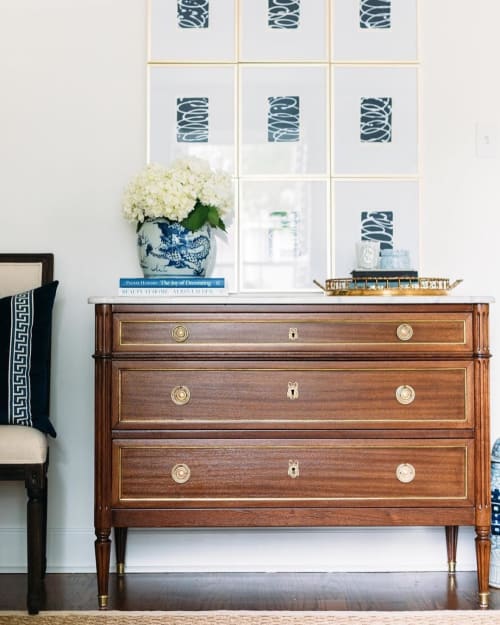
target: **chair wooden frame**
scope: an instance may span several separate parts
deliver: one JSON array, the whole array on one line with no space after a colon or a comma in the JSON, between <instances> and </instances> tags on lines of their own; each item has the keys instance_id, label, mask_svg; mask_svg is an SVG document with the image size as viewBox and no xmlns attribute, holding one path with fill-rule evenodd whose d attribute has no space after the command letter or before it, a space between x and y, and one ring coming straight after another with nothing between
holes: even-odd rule
<instances>
[{"instance_id":1,"label":"chair wooden frame","mask_svg":"<svg viewBox=\"0 0 500 625\"><path fill-rule=\"evenodd\" d=\"M40 610L43 586L43 580L46 570L47 501L47 484L48 454L44 464L0 464L0 481L23 481L27 492L27 607L29 614L37 614ZM53 281L53 254L47 253L0 253L0 264L6 263L13 264L40 264L41 268L40 277L40 285Z\"/></svg>"}]
</instances>

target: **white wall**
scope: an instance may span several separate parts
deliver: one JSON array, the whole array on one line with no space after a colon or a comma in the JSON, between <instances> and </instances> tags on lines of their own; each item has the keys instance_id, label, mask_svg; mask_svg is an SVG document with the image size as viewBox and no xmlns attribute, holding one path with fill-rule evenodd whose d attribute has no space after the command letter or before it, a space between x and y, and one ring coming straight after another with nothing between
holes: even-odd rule
<instances>
[{"instance_id":1,"label":"white wall","mask_svg":"<svg viewBox=\"0 0 500 625\"><path fill-rule=\"evenodd\" d=\"M146 40L146 0L0 0L0 251L54 251L56 276L61 282L56 304L52 414L59 436L51 445L49 532L49 570L93 571L93 310L86 302L88 295L116 294L118 276L137 273L134 232L120 215L120 199L124 185L145 160L146 112L145 60ZM498 124L500 41L495 30L500 18L499 0L477 0L472 11L467 0L420 0L421 116L422 199L421 204L421 273L465 279L457 294L490 294L500 301L500 285L496 274L500 209L500 160L475 157L475 122ZM444 531L439 528L370 529L327 530L133 531L129 541L128 568L142 570L438 570L445 567ZM21 570L25 563L23 493L15 484L0 484L0 571ZM472 529L461 531L458 569L475 568ZM492 359L492 440L500 435L497 414L500 365ZM491 307L491 340L494 356L500 356L497 308Z\"/></svg>"}]
</instances>

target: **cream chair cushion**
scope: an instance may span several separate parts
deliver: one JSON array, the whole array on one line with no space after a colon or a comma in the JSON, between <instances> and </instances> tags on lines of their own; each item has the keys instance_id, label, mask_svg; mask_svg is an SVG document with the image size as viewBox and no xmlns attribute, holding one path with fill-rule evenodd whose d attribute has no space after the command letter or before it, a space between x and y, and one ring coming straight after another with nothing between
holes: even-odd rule
<instances>
[{"instance_id":1,"label":"cream chair cushion","mask_svg":"<svg viewBox=\"0 0 500 625\"><path fill-rule=\"evenodd\" d=\"M37 429L29 427L14 425L0 425L0 464L37 464L46 462L48 446L46 435Z\"/></svg>"},{"instance_id":2,"label":"cream chair cushion","mask_svg":"<svg viewBox=\"0 0 500 625\"><path fill-rule=\"evenodd\" d=\"M2 297L26 291L37 287L42 284L42 266L40 262L10 262L12 263L4 262L0 264L0 297Z\"/></svg>"}]
</instances>

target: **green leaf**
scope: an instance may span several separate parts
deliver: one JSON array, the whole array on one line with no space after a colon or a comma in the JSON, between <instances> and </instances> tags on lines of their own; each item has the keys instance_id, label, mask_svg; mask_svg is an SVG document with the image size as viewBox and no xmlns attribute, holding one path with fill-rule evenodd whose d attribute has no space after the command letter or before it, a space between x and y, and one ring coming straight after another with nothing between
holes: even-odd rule
<instances>
[{"instance_id":1,"label":"green leaf","mask_svg":"<svg viewBox=\"0 0 500 625\"><path fill-rule=\"evenodd\" d=\"M219 215L217 208L213 206L209 206L207 216L209 224L214 227L218 227L220 218Z\"/></svg>"},{"instance_id":2,"label":"green leaf","mask_svg":"<svg viewBox=\"0 0 500 625\"><path fill-rule=\"evenodd\" d=\"M201 228L206 222L208 218L209 207L197 202L195 208L191 212L185 219L180 222L186 228L193 232Z\"/></svg>"},{"instance_id":3,"label":"green leaf","mask_svg":"<svg viewBox=\"0 0 500 625\"><path fill-rule=\"evenodd\" d=\"M211 227L218 228L226 232L226 226L222 219L221 219L217 208L213 206L204 205L197 201L195 207L185 219L181 221L181 225L193 232L201 228L207 222Z\"/></svg>"}]
</instances>

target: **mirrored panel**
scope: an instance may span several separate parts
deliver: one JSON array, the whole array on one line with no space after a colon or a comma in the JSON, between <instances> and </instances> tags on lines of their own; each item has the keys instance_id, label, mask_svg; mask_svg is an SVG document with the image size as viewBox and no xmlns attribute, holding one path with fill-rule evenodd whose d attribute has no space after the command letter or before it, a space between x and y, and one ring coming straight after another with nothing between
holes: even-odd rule
<instances>
[{"instance_id":1,"label":"mirrored panel","mask_svg":"<svg viewBox=\"0 0 500 625\"><path fill-rule=\"evenodd\" d=\"M243 290L315 290L312 279L324 280L327 275L327 230L324 225L327 221L328 184L321 181L274 180L241 181L240 198L241 268L241 285Z\"/></svg>"},{"instance_id":2,"label":"mirrored panel","mask_svg":"<svg viewBox=\"0 0 500 625\"><path fill-rule=\"evenodd\" d=\"M149 33L149 61L160 62L197 62L202 61L221 62L235 61L236 55L235 0L150 0Z\"/></svg>"},{"instance_id":3,"label":"mirrored panel","mask_svg":"<svg viewBox=\"0 0 500 625\"><path fill-rule=\"evenodd\" d=\"M333 58L335 62L349 61L364 62L408 62L415 61L417 57L417 0L334 0L332 15Z\"/></svg>"},{"instance_id":4,"label":"mirrored panel","mask_svg":"<svg viewBox=\"0 0 500 625\"><path fill-rule=\"evenodd\" d=\"M419 271L419 259L418 180L336 180L334 184L334 230L335 276L340 277L348 277L357 264L356 257L356 243L360 241L377 241L381 252L388 250L407 252L411 269Z\"/></svg>"},{"instance_id":5,"label":"mirrored panel","mask_svg":"<svg viewBox=\"0 0 500 625\"><path fill-rule=\"evenodd\" d=\"M234 107L235 93L234 68L230 66L185 66L155 65L150 68L150 92L149 161L167 165L178 156L192 155L207 159L213 167L223 169L230 172L234 172L234 142L235 116Z\"/></svg>"},{"instance_id":6,"label":"mirrored panel","mask_svg":"<svg viewBox=\"0 0 500 625\"><path fill-rule=\"evenodd\" d=\"M273 66L254 65L241 67L241 115L240 119L241 155L241 171L242 175L313 174L327 174L328 135L327 108L327 71L325 67L315 66Z\"/></svg>"},{"instance_id":7,"label":"mirrored panel","mask_svg":"<svg viewBox=\"0 0 500 625\"><path fill-rule=\"evenodd\" d=\"M328 0L240 0L240 61L246 61L326 61L328 57L327 37L328 25Z\"/></svg>"},{"instance_id":8,"label":"mirrored panel","mask_svg":"<svg viewBox=\"0 0 500 625\"><path fill-rule=\"evenodd\" d=\"M212 231L212 246L214 250L214 265L206 274L214 277L224 277L228 292L234 292L237 290L236 269L236 246L237 232L234 221L234 214L226 220L227 232L217 229Z\"/></svg>"},{"instance_id":9,"label":"mirrored panel","mask_svg":"<svg viewBox=\"0 0 500 625\"><path fill-rule=\"evenodd\" d=\"M417 69L412 67L337 66L334 69L333 89L334 107L334 169L336 175L409 175L416 174L418 169L417 138Z\"/></svg>"}]
</instances>

